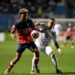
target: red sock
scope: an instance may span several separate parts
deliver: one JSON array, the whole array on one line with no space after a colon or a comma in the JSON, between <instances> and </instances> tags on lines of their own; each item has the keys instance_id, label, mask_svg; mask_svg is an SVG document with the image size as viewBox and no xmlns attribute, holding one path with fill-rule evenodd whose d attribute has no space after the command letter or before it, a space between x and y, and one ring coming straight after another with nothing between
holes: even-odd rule
<instances>
[{"instance_id":1,"label":"red sock","mask_svg":"<svg viewBox=\"0 0 75 75\"><path fill-rule=\"evenodd\" d=\"M8 70L10 73L11 68L12 70L13 65L9 64L8 66Z\"/></svg>"},{"instance_id":2,"label":"red sock","mask_svg":"<svg viewBox=\"0 0 75 75\"><path fill-rule=\"evenodd\" d=\"M74 46L74 42L72 42L72 46Z\"/></svg>"},{"instance_id":3,"label":"red sock","mask_svg":"<svg viewBox=\"0 0 75 75\"><path fill-rule=\"evenodd\" d=\"M64 45L65 46L68 44L65 42Z\"/></svg>"}]
</instances>

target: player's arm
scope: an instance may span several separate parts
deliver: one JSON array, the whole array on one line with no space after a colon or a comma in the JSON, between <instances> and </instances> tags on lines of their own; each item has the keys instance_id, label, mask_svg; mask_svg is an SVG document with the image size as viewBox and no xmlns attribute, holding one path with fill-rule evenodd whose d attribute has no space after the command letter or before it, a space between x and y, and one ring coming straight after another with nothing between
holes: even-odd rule
<instances>
[{"instance_id":1,"label":"player's arm","mask_svg":"<svg viewBox=\"0 0 75 75\"><path fill-rule=\"evenodd\" d=\"M16 36L15 35L16 28L14 24L11 29L10 35L12 39Z\"/></svg>"},{"instance_id":2,"label":"player's arm","mask_svg":"<svg viewBox=\"0 0 75 75\"><path fill-rule=\"evenodd\" d=\"M55 19L54 18L50 18L50 20L48 22L48 27L50 31L55 25Z\"/></svg>"},{"instance_id":3,"label":"player's arm","mask_svg":"<svg viewBox=\"0 0 75 75\"><path fill-rule=\"evenodd\" d=\"M62 52L61 48L60 48L58 43L56 39L56 33L54 32L52 32L53 40L55 46L60 54L62 54Z\"/></svg>"},{"instance_id":4,"label":"player's arm","mask_svg":"<svg viewBox=\"0 0 75 75\"><path fill-rule=\"evenodd\" d=\"M58 42L55 40L54 43L59 53L62 54L62 51L60 47L59 46Z\"/></svg>"}]
</instances>

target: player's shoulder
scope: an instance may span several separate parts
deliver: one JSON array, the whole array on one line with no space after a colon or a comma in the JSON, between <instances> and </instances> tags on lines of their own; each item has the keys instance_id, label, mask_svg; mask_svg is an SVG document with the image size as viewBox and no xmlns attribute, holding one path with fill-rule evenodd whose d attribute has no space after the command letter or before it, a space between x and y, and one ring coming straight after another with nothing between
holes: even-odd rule
<instances>
[{"instance_id":1,"label":"player's shoulder","mask_svg":"<svg viewBox=\"0 0 75 75\"><path fill-rule=\"evenodd\" d=\"M32 20L33 19L28 18L26 22L27 23L28 23L31 28L34 24Z\"/></svg>"},{"instance_id":2,"label":"player's shoulder","mask_svg":"<svg viewBox=\"0 0 75 75\"><path fill-rule=\"evenodd\" d=\"M14 24L15 26L19 24L20 22L21 21L17 20L16 21Z\"/></svg>"},{"instance_id":3,"label":"player's shoulder","mask_svg":"<svg viewBox=\"0 0 75 75\"><path fill-rule=\"evenodd\" d=\"M20 27L21 21L20 20L16 20L16 23L15 21L14 25L16 28Z\"/></svg>"},{"instance_id":4,"label":"player's shoulder","mask_svg":"<svg viewBox=\"0 0 75 75\"><path fill-rule=\"evenodd\" d=\"M28 18L27 21L29 22L33 22L31 18Z\"/></svg>"}]
</instances>

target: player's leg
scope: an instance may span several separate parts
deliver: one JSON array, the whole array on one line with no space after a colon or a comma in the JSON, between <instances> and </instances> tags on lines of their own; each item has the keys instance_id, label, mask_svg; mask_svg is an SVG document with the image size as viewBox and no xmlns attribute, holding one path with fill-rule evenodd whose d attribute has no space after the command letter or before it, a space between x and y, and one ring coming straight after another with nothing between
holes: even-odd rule
<instances>
[{"instance_id":1,"label":"player's leg","mask_svg":"<svg viewBox=\"0 0 75 75\"><path fill-rule=\"evenodd\" d=\"M16 53L16 57L15 55L14 59L11 60L9 64L7 70L6 68L5 74L9 73L14 66L19 60L21 57L22 53L25 49L24 45L20 44L19 43L18 48Z\"/></svg>"},{"instance_id":2,"label":"player's leg","mask_svg":"<svg viewBox=\"0 0 75 75\"><path fill-rule=\"evenodd\" d=\"M35 44L32 42L30 46L31 46L31 47L30 51L31 49L34 55L32 59L32 67L31 71L32 73L36 71L34 70L36 70L38 74L40 72L38 67L39 57L39 51Z\"/></svg>"},{"instance_id":3,"label":"player's leg","mask_svg":"<svg viewBox=\"0 0 75 75\"><path fill-rule=\"evenodd\" d=\"M33 53L34 57L33 55L32 62L31 73L35 73L35 69L36 71L35 66L35 61L34 63L35 59L35 53Z\"/></svg>"},{"instance_id":4,"label":"player's leg","mask_svg":"<svg viewBox=\"0 0 75 75\"><path fill-rule=\"evenodd\" d=\"M14 59L12 60L11 61L8 65L8 67L5 72L5 74L10 72L14 65L17 63L21 56L22 55L17 52L16 53L16 54L16 55Z\"/></svg>"},{"instance_id":5,"label":"player's leg","mask_svg":"<svg viewBox=\"0 0 75 75\"><path fill-rule=\"evenodd\" d=\"M51 47L49 46L48 45L45 49L46 54L51 57L52 62L55 67L56 73L60 73L62 71L59 70L57 60L53 51Z\"/></svg>"},{"instance_id":6,"label":"player's leg","mask_svg":"<svg viewBox=\"0 0 75 75\"><path fill-rule=\"evenodd\" d=\"M31 72L32 74L36 72L39 73L40 71L38 67L38 61L39 61L37 57L36 59L36 55L37 54L33 53L34 55L32 59L32 65Z\"/></svg>"},{"instance_id":7,"label":"player's leg","mask_svg":"<svg viewBox=\"0 0 75 75\"><path fill-rule=\"evenodd\" d=\"M51 57L53 65L56 67L54 68L58 68L57 63L57 61L54 53L53 52L52 48L48 46L46 48L46 54Z\"/></svg>"},{"instance_id":8,"label":"player's leg","mask_svg":"<svg viewBox=\"0 0 75 75\"><path fill-rule=\"evenodd\" d=\"M67 44L68 38L66 35L64 42L64 46L68 45Z\"/></svg>"},{"instance_id":9,"label":"player's leg","mask_svg":"<svg viewBox=\"0 0 75 75\"><path fill-rule=\"evenodd\" d=\"M71 42L72 46L71 48L74 48L74 40L73 36L71 36L72 44Z\"/></svg>"}]
</instances>

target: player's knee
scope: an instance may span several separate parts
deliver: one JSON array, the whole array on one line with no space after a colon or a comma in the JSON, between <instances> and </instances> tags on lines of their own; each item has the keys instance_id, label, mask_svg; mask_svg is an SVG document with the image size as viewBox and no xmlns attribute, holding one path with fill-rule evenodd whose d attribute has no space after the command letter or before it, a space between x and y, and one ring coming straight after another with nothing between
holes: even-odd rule
<instances>
[{"instance_id":1,"label":"player's knee","mask_svg":"<svg viewBox=\"0 0 75 75\"><path fill-rule=\"evenodd\" d=\"M39 50L36 48L34 51L36 58L39 58L40 54L39 56Z\"/></svg>"},{"instance_id":2,"label":"player's knee","mask_svg":"<svg viewBox=\"0 0 75 75\"><path fill-rule=\"evenodd\" d=\"M35 64L38 64L39 60L39 58L36 58L35 60Z\"/></svg>"},{"instance_id":3,"label":"player's knee","mask_svg":"<svg viewBox=\"0 0 75 75\"><path fill-rule=\"evenodd\" d=\"M39 56L39 52L35 52L36 56L36 58L39 58L40 54Z\"/></svg>"},{"instance_id":4,"label":"player's knee","mask_svg":"<svg viewBox=\"0 0 75 75\"><path fill-rule=\"evenodd\" d=\"M19 60L21 56L21 54L20 53L16 53L16 60Z\"/></svg>"},{"instance_id":5,"label":"player's knee","mask_svg":"<svg viewBox=\"0 0 75 75\"><path fill-rule=\"evenodd\" d=\"M46 46L46 53L49 57L49 55L53 54L53 52L52 48L48 46L47 48Z\"/></svg>"},{"instance_id":6,"label":"player's knee","mask_svg":"<svg viewBox=\"0 0 75 75\"><path fill-rule=\"evenodd\" d=\"M35 55L37 54L33 53L34 55L33 59L35 59L34 63L35 61L35 64L38 64L39 60L39 57Z\"/></svg>"},{"instance_id":7,"label":"player's knee","mask_svg":"<svg viewBox=\"0 0 75 75\"><path fill-rule=\"evenodd\" d=\"M14 63L15 65L16 63L20 58L22 56L18 53L17 52L15 57L10 63L13 67Z\"/></svg>"},{"instance_id":8,"label":"player's knee","mask_svg":"<svg viewBox=\"0 0 75 75\"><path fill-rule=\"evenodd\" d=\"M33 51L34 52L38 52L39 51L38 48L34 48Z\"/></svg>"},{"instance_id":9,"label":"player's knee","mask_svg":"<svg viewBox=\"0 0 75 75\"><path fill-rule=\"evenodd\" d=\"M50 56L54 55L54 52L52 52L49 54Z\"/></svg>"},{"instance_id":10,"label":"player's knee","mask_svg":"<svg viewBox=\"0 0 75 75\"><path fill-rule=\"evenodd\" d=\"M49 56L55 55L54 54L53 50L52 52L48 53Z\"/></svg>"},{"instance_id":11,"label":"player's knee","mask_svg":"<svg viewBox=\"0 0 75 75\"><path fill-rule=\"evenodd\" d=\"M40 56L38 51L35 52L35 57L38 58L40 57L38 56Z\"/></svg>"}]
</instances>

